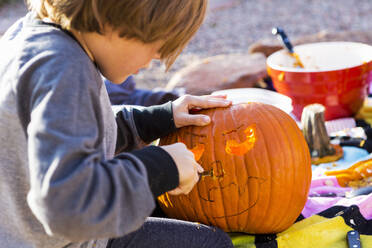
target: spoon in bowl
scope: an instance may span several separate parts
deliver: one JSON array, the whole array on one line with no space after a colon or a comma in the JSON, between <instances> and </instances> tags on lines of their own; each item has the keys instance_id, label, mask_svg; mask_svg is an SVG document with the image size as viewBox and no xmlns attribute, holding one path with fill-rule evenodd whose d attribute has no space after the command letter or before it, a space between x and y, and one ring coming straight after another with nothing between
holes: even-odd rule
<instances>
[{"instance_id":1,"label":"spoon in bowl","mask_svg":"<svg viewBox=\"0 0 372 248\"><path fill-rule=\"evenodd\" d=\"M300 68L304 68L304 66L300 59L298 54L294 52L293 47L286 34L283 29L279 27L276 27L272 29L272 34L280 37L280 39L284 45L284 46L288 51L291 56L295 59L294 67Z\"/></svg>"}]
</instances>

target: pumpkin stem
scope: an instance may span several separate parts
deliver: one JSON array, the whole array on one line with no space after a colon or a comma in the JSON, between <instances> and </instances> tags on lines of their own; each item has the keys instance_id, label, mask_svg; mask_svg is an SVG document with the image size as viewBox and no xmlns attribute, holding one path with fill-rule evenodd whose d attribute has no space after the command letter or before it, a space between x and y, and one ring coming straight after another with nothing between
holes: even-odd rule
<instances>
[{"instance_id":1,"label":"pumpkin stem","mask_svg":"<svg viewBox=\"0 0 372 248\"><path fill-rule=\"evenodd\" d=\"M343 156L343 152L342 148L336 145L330 144L330 140L325 126L324 115L325 107L320 104L313 104L306 106L303 110L301 118L302 130L310 150L313 165L314 164L326 163L336 161Z\"/></svg>"}]
</instances>

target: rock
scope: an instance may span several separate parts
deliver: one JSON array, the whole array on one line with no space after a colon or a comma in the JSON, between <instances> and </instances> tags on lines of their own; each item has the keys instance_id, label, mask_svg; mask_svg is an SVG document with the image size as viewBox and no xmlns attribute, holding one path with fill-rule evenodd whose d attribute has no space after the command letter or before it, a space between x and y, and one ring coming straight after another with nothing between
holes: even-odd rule
<instances>
[{"instance_id":1,"label":"rock","mask_svg":"<svg viewBox=\"0 0 372 248\"><path fill-rule=\"evenodd\" d=\"M300 37L294 40L294 45L298 45L308 43L319 42L338 41L342 41L359 42L367 44L372 44L372 32L362 31L350 31L336 32L322 31L316 34Z\"/></svg>"},{"instance_id":2,"label":"rock","mask_svg":"<svg viewBox=\"0 0 372 248\"><path fill-rule=\"evenodd\" d=\"M242 3L238 0L212 0L214 1L209 1L208 6L208 10L212 12L214 12L218 11L223 10L234 7Z\"/></svg>"},{"instance_id":3,"label":"rock","mask_svg":"<svg viewBox=\"0 0 372 248\"><path fill-rule=\"evenodd\" d=\"M260 81L267 76L266 67L266 58L264 54L258 53L252 54L227 54L214 56L195 62L175 73L168 83L166 87L167 90L172 90L176 88L184 88L186 93L194 95L202 95L209 94L215 91L224 89L253 87L258 86L259 81Z\"/></svg>"},{"instance_id":4,"label":"rock","mask_svg":"<svg viewBox=\"0 0 372 248\"><path fill-rule=\"evenodd\" d=\"M248 50L250 54L251 53L262 53L267 57L273 53L279 50L283 49L283 47L279 40L278 40L274 38L270 39L263 39L256 42L251 45Z\"/></svg>"},{"instance_id":5,"label":"rock","mask_svg":"<svg viewBox=\"0 0 372 248\"><path fill-rule=\"evenodd\" d=\"M302 44L319 42L340 41L346 41L359 42L372 45L372 32L362 31L350 31L336 32L322 31L313 35L302 36L292 39L291 38L293 46ZM250 53L255 53L259 52L265 54L267 57L273 53L283 48L279 40L273 37L272 39L263 39L256 42L251 45L248 49Z\"/></svg>"}]
</instances>

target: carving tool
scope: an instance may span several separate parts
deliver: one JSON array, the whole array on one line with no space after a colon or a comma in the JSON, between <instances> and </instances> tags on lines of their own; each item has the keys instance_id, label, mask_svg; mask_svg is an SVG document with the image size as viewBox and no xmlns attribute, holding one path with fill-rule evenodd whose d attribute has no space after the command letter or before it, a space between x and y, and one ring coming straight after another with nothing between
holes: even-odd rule
<instances>
[{"instance_id":1,"label":"carving tool","mask_svg":"<svg viewBox=\"0 0 372 248\"><path fill-rule=\"evenodd\" d=\"M199 172L198 171L198 175L201 177L199 178L207 176L213 177L213 170L205 170L207 171Z\"/></svg>"}]
</instances>

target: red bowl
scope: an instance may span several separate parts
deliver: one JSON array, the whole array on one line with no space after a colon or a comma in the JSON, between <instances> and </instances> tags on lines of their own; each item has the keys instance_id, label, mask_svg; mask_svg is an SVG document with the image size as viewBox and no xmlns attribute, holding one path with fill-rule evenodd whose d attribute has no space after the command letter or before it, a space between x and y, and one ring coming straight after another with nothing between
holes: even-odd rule
<instances>
[{"instance_id":1,"label":"red bowl","mask_svg":"<svg viewBox=\"0 0 372 248\"><path fill-rule=\"evenodd\" d=\"M372 46L360 43L348 42L323 42L297 46L293 49L299 56L305 68L295 68L295 59L284 50L277 51L268 57L267 62L268 73L271 77L275 88L278 92L288 96L292 99L293 107L293 113L300 121L303 108L308 104L319 103L325 106L325 119L330 120L339 118L352 116L358 112L367 94L369 84L372 82Z\"/></svg>"}]
</instances>

